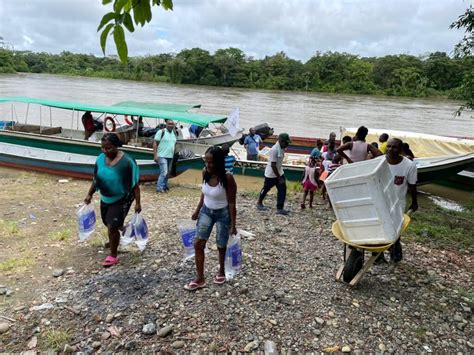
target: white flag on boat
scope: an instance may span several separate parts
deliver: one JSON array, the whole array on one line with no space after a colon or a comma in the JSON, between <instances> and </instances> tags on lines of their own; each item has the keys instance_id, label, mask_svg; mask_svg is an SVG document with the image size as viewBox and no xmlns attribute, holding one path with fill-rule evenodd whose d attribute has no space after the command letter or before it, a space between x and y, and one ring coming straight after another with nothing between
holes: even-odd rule
<instances>
[{"instance_id":1,"label":"white flag on boat","mask_svg":"<svg viewBox=\"0 0 474 355\"><path fill-rule=\"evenodd\" d=\"M240 128L239 127L239 108L237 108L231 112L228 117L226 121L226 126L228 129L231 136L234 137L238 134Z\"/></svg>"}]
</instances>

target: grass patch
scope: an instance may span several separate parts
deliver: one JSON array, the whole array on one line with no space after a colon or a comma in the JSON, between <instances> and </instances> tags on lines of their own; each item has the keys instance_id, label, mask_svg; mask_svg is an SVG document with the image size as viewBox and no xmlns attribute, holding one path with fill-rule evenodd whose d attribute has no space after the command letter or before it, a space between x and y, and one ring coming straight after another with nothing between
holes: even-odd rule
<instances>
[{"instance_id":1,"label":"grass patch","mask_svg":"<svg viewBox=\"0 0 474 355\"><path fill-rule=\"evenodd\" d=\"M414 333L415 333L417 337L424 337L427 331L428 330L424 327L417 327L416 329L415 327Z\"/></svg>"},{"instance_id":2,"label":"grass patch","mask_svg":"<svg viewBox=\"0 0 474 355\"><path fill-rule=\"evenodd\" d=\"M53 349L57 351L62 350L64 346L69 340L71 336L68 331L52 329L47 329L44 333L42 337L44 341L43 348L49 349Z\"/></svg>"},{"instance_id":3,"label":"grass patch","mask_svg":"<svg viewBox=\"0 0 474 355\"><path fill-rule=\"evenodd\" d=\"M58 241L64 241L69 240L73 235L73 231L72 233L71 229L66 229L59 231L51 233L50 233L49 237L51 240Z\"/></svg>"},{"instance_id":4,"label":"grass patch","mask_svg":"<svg viewBox=\"0 0 474 355\"><path fill-rule=\"evenodd\" d=\"M2 262L0 262L0 271L9 271L13 270L17 271L17 269L27 268L33 264L33 260L30 256L26 256L22 258L12 258Z\"/></svg>"},{"instance_id":5,"label":"grass patch","mask_svg":"<svg viewBox=\"0 0 474 355\"><path fill-rule=\"evenodd\" d=\"M450 211L442 208L436 205L430 200L423 197L419 203L420 209L412 215L412 221L407 231L406 238L414 241L440 248L448 248L458 250L470 250L473 246L472 230L474 230L474 196L471 201L464 205L465 209L463 212Z\"/></svg>"},{"instance_id":6,"label":"grass patch","mask_svg":"<svg viewBox=\"0 0 474 355\"><path fill-rule=\"evenodd\" d=\"M458 288L457 290L460 296L467 299L469 301L467 301L470 305L472 308L474 305L474 292L472 289L468 289Z\"/></svg>"},{"instance_id":7,"label":"grass patch","mask_svg":"<svg viewBox=\"0 0 474 355\"><path fill-rule=\"evenodd\" d=\"M19 229L17 223L13 221L9 221L1 220L0 218L0 234L8 236L17 235L18 235L20 230Z\"/></svg>"}]
</instances>

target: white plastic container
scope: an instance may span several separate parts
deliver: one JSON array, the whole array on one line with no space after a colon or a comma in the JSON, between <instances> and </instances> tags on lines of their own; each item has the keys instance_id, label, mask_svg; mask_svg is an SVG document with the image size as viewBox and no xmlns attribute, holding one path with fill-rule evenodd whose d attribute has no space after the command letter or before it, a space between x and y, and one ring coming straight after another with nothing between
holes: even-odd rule
<instances>
[{"instance_id":1,"label":"white plastic container","mask_svg":"<svg viewBox=\"0 0 474 355\"><path fill-rule=\"evenodd\" d=\"M385 158L383 157L346 165L337 168L326 180L325 184L336 216L340 223L344 238L350 242L361 245L374 245L387 244L397 240L403 223L403 213L405 207L398 198L393 185L393 178Z\"/></svg>"}]
</instances>

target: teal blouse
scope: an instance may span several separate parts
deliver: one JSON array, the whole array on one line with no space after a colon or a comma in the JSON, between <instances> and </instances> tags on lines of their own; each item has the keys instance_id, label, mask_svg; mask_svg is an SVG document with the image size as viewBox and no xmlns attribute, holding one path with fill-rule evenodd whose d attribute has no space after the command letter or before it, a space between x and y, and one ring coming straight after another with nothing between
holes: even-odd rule
<instances>
[{"instance_id":1,"label":"teal blouse","mask_svg":"<svg viewBox=\"0 0 474 355\"><path fill-rule=\"evenodd\" d=\"M124 153L123 157L113 166L108 166L106 163L106 157L103 153L96 159L94 174L94 181L97 189L100 193L102 202L110 204L116 202L130 194L139 181L139 169L136 161Z\"/></svg>"}]
</instances>

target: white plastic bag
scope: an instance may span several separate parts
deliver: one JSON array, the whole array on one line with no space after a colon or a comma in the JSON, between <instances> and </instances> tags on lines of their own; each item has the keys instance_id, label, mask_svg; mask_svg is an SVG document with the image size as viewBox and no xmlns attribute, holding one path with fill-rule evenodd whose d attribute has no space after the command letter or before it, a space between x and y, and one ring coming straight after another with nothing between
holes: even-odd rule
<instances>
[{"instance_id":1,"label":"white plastic bag","mask_svg":"<svg viewBox=\"0 0 474 355\"><path fill-rule=\"evenodd\" d=\"M122 235L120 241L120 245L124 246L128 246L131 242L135 241L135 243L142 252L144 250L148 242L148 229L145 220L140 213L135 213L125 227Z\"/></svg>"},{"instance_id":2,"label":"white plastic bag","mask_svg":"<svg viewBox=\"0 0 474 355\"><path fill-rule=\"evenodd\" d=\"M226 253L225 260L225 272L226 280L229 281L231 280L240 272L242 264L242 259L241 236L239 230L236 235L231 235L228 240Z\"/></svg>"},{"instance_id":3,"label":"white plastic bag","mask_svg":"<svg viewBox=\"0 0 474 355\"><path fill-rule=\"evenodd\" d=\"M78 225L79 239L82 242L88 239L93 233L95 229L96 221L96 215L94 209L91 204L82 204L76 212Z\"/></svg>"},{"instance_id":4,"label":"white plastic bag","mask_svg":"<svg viewBox=\"0 0 474 355\"><path fill-rule=\"evenodd\" d=\"M190 220L177 220L177 225L181 242L183 246L184 250L184 260L187 260L193 258L195 254L194 245L194 241L196 237L197 232L196 221Z\"/></svg>"}]
</instances>

